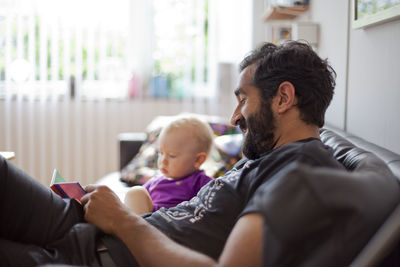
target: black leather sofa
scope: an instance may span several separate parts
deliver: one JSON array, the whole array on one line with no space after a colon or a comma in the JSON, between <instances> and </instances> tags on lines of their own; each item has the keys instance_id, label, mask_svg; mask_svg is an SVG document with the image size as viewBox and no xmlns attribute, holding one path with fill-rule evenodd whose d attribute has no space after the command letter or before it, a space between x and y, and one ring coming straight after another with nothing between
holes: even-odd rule
<instances>
[{"instance_id":1,"label":"black leather sofa","mask_svg":"<svg viewBox=\"0 0 400 267\"><path fill-rule=\"evenodd\" d=\"M365 140L361 138L332 127L321 130L320 136L323 142L334 149L335 156L347 169L352 170L369 159L369 155L374 154L387 165L400 183L400 155ZM374 266L391 267L400 266L400 204L398 204L391 214L386 220L351 264L352 267L359 267Z\"/></svg>"},{"instance_id":2,"label":"black leather sofa","mask_svg":"<svg viewBox=\"0 0 400 267\"><path fill-rule=\"evenodd\" d=\"M326 127L320 131L321 140L327 145L333 148L335 157L350 171L357 169L361 165L366 165L371 164L371 168L375 168L374 161L377 157L387 165L400 183L400 155L365 140L361 138L333 127ZM354 260L351 266L400 266L400 249L398 249L400 237L400 204L387 219L370 241ZM143 133L126 133L118 136L120 148L120 168L122 169L134 156L138 152L141 145L147 136ZM119 180L119 174L115 173L103 179L99 183L108 185L112 188L126 188L125 184Z\"/></svg>"}]
</instances>

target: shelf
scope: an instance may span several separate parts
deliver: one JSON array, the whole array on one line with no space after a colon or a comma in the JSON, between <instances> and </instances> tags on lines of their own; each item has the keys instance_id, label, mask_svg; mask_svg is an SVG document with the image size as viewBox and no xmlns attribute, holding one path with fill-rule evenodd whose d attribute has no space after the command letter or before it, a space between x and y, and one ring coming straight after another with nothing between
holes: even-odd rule
<instances>
[{"instance_id":1,"label":"shelf","mask_svg":"<svg viewBox=\"0 0 400 267\"><path fill-rule=\"evenodd\" d=\"M308 5L300 5L298 6L287 6L283 7L279 6L273 7L267 10L264 15L263 18L266 23L266 21L277 20L290 20L295 18L300 15L307 10L308 10Z\"/></svg>"}]
</instances>

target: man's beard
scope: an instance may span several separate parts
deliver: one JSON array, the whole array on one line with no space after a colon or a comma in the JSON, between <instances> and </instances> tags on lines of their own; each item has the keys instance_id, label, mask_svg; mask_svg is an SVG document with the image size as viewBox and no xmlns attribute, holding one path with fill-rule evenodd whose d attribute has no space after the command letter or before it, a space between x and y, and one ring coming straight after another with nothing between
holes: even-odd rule
<instances>
[{"instance_id":1,"label":"man's beard","mask_svg":"<svg viewBox=\"0 0 400 267\"><path fill-rule=\"evenodd\" d=\"M243 154L249 159L255 159L260 157L264 153L268 151L272 150L276 142L274 137L275 123L275 119L272 112L270 103L263 103L259 110L254 114L250 115L246 121L244 118L239 121L239 125L242 130L247 130L244 140L242 148Z\"/></svg>"}]
</instances>

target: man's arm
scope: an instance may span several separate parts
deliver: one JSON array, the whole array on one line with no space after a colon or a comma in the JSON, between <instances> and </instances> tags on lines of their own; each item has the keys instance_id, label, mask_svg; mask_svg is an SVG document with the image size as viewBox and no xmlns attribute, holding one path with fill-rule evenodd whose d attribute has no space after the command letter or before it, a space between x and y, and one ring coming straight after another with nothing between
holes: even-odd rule
<instances>
[{"instance_id":1,"label":"man's arm","mask_svg":"<svg viewBox=\"0 0 400 267\"><path fill-rule=\"evenodd\" d=\"M88 186L84 189L89 192L81 200L84 206L85 212L85 219L89 222L95 224L105 232L115 235L121 239L129 249L135 258L141 266L188 266L192 267L199 266L261 266L262 256L263 220L261 216L257 214L249 214L241 218L236 224L227 241L218 263L211 258L205 255L185 247L171 240L156 228L149 224L141 217L131 212L108 187L102 186Z\"/></svg>"}]
</instances>

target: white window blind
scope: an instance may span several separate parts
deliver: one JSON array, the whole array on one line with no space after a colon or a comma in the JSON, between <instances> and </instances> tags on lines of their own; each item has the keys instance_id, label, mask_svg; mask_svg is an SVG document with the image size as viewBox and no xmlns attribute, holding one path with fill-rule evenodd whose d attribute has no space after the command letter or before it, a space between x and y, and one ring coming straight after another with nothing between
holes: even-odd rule
<instances>
[{"instance_id":1,"label":"white window blind","mask_svg":"<svg viewBox=\"0 0 400 267\"><path fill-rule=\"evenodd\" d=\"M214 97L217 93L218 65L225 62L236 63L250 48L251 31L249 29L251 2L244 0L221 0L217 1L205 0L83 0L1 0L0 5L0 97L13 98L54 99L74 97L79 99L118 98L171 98L186 99Z\"/></svg>"},{"instance_id":2,"label":"white window blind","mask_svg":"<svg viewBox=\"0 0 400 267\"><path fill-rule=\"evenodd\" d=\"M129 75L128 64L129 59L126 55L130 5L128 0L102 1L87 0L83 1L73 0L68 1L52 0L18 0L16 1L2 1L0 11L0 94L4 97L20 96L38 98L57 98L61 96L72 96L80 98L90 98L105 97L118 98L127 96Z\"/></svg>"}]
</instances>

